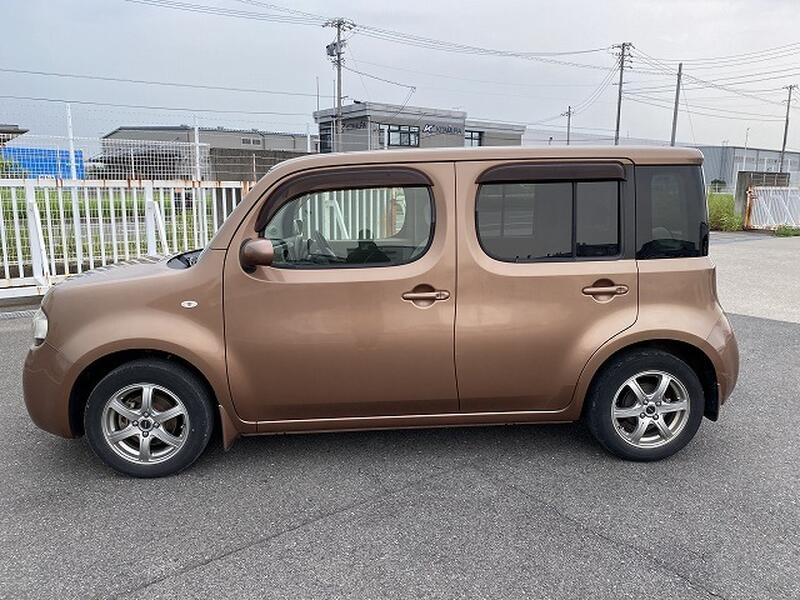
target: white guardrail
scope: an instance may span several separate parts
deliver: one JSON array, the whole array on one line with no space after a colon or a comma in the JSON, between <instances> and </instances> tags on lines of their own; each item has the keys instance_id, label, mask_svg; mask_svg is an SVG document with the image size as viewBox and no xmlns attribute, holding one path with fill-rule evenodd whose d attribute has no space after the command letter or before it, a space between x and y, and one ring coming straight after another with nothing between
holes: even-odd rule
<instances>
[{"instance_id":1,"label":"white guardrail","mask_svg":"<svg viewBox=\"0 0 800 600\"><path fill-rule=\"evenodd\" d=\"M59 280L95 267L143 256L174 253L204 246L251 186L250 182L176 180L168 181L18 179L0 179L0 299L41 294Z\"/></svg>"},{"instance_id":2,"label":"white guardrail","mask_svg":"<svg viewBox=\"0 0 800 600\"><path fill-rule=\"evenodd\" d=\"M800 188L789 187L754 186L748 190L748 205L746 210L745 227L755 229L775 229L780 226L800 227Z\"/></svg>"}]
</instances>

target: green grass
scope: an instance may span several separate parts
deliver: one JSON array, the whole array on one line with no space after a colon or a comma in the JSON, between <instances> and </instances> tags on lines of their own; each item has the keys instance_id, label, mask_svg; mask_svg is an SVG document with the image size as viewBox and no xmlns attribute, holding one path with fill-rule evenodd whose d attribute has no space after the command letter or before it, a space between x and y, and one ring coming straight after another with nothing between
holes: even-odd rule
<instances>
[{"instance_id":1,"label":"green grass","mask_svg":"<svg viewBox=\"0 0 800 600\"><path fill-rule=\"evenodd\" d=\"M778 237L787 237L800 236L800 227L796 227L781 225L775 231L775 235Z\"/></svg>"},{"instance_id":2,"label":"green grass","mask_svg":"<svg viewBox=\"0 0 800 600\"><path fill-rule=\"evenodd\" d=\"M741 217L734 214L734 198L733 194L718 193L709 193L708 198L709 222L710 229L714 231L740 231L743 227L743 222Z\"/></svg>"}]
</instances>

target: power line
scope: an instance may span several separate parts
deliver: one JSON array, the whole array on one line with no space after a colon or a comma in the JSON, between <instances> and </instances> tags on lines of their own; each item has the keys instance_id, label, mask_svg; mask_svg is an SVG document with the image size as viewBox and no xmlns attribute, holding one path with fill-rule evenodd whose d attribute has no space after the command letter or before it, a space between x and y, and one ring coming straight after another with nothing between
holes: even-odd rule
<instances>
[{"instance_id":1,"label":"power line","mask_svg":"<svg viewBox=\"0 0 800 600\"><path fill-rule=\"evenodd\" d=\"M690 110L687 97L685 91L683 91L682 94L690 127L690 131L692 136L692 141L696 146L696 137L693 123L692 114Z\"/></svg>"},{"instance_id":2,"label":"power line","mask_svg":"<svg viewBox=\"0 0 800 600\"><path fill-rule=\"evenodd\" d=\"M564 51L530 52L488 48L439 40L418 35L354 23L355 31L362 36L400 44L453 53L476 55L510 57L581 68L598 69L606 69L602 66L561 60L555 57L582 55L606 52L609 48L594 48ZM249 0L244 3L280 11L280 15L197 4L175 0L123 0L131 3L196 13L255 20L312 25L323 25L331 20L321 16L285 8L273 4Z\"/></svg>"},{"instance_id":3,"label":"power line","mask_svg":"<svg viewBox=\"0 0 800 600\"><path fill-rule=\"evenodd\" d=\"M608 72L596 89L585 99L573 107L573 112L583 112L595 103L606 89L610 86L614 75L619 67L621 61L618 61L616 65L611 69Z\"/></svg>"},{"instance_id":4,"label":"power line","mask_svg":"<svg viewBox=\"0 0 800 600\"><path fill-rule=\"evenodd\" d=\"M580 83L582 84L562 84L540 83L527 83L512 81L489 80L455 76L449 74L437 73L382 64L363 60L357 61L362 64L393 70L406 72L419 75L477 83L482 83L486 84L536 88L545 87L594 87L594 84Z\"/></svg>"},{"instance_id":5,"label":"power line","mask_svg":"<svg viewBox=\"0 0 800 600\"><path fill-rule=\"evenodd\" d=\"M316 93L309 93L288 91L233 87L217 85L184 83L105 76L33 70L19 69L0 67L0 72L29 75L63 78L91 80L108 82L140 84L195 89L274 95L281 95L316 98ZM333 97L327 95L323 97Z\"/></svg>"},{"instance_id":6,"label":"power line","mask_svg":"<svg viewBox=\"0 0 800 600\"><path fill-rule=\"evenodd\" d=\"M79 105L100 106L105 106L123 108L160 110L186 112L190 113L195 112L221 114L275 115L288 116L307 116L307 113L268 111L257 111L214 109L185 107L157 106L134 104L125 104L93 101L56 98L9 95L0 95L0 98L7 99L33 101L53 102Z\"/></svg>"},{"instance_id":7,"label":"power line","mask_svg":"<svg viewBox=\"0 0 800 600\"><path fill-rule=\"evenodd\" d=\"M767 56L771 57L776 54L780 55L784 53L789 54L794 54L800 51L800 42L794 42L786 45L755 51L731 55L691 59L689 58L653 58L662 63L674 63L683 62L689 65L707 64L708 63L716 64L734 62L742 65L742 61L751 58Z\"/></svg>"},{"instance_id":8,"label":"power line","mask_svg":"<svg viewBox=\"0 0 800 600\"><path fill-rule=\"evenodd\" d=\"M389 84L397 86L411 89L415 90L418 88L416 86L402 83L395 81L387 79L345 66L341 67L347 71L366 77Z\"/></svg>"},{"instance_id":9,"label":"power line","mask_svg":"<svg viewBox=\"0 0 800 600\"><path fill-rule=\"evenodd\" d=\"M330 19L330 17L298 10L258 0L233 0L243 4L262 7L294 15L303 18L315 19L322 21L326 21Z\"/></svg>"},{"instance_id":10,"label":"power line","mask_svg":"<svg viewBox=\"0 0 800 600\"><path fill-rule=\"evenodd\" d=\"M297 16L269 14L261 12L240 10L222 7L196 4L174 0L122 0L130 3L195 13L229 17L235 18L283 23L288 23L304 25L322 25L324 21L314 18L309 18Z\"/></svg>"},{"instance_id":11,"label":"power line","mask_svg":"<svg viewBox=\"0 0 800 600\"><path fill-rule=\"evenodd\" d=\"M768 118L781 119L781 115L775 115L759 113L755 113L747 111L741 111L697 104L694 104L695 108L706 110L739 115ZM658 102L668 102L665 99L635 92L627 92L624 94L628 97L633 97Z\"/></svg>"},{"instance_id":12,"label":"power line","mask_svg":"<svg viewBox=\"0 0 800 600\"><path fill-rule=\"evenodd\" d=\"M749 121L772 122L782 122L783 119L761 118L753 118L715 114L711 113L694 110L693 114L713 118L729 120ZM667 104L657 103L626 95L631 102L660 108L670 110L674 108Z\"/></svg>"},{"instance_id":13,"label":"power line","mask_svg":"<svg viewBox=\"0 0 800 600\"><path fill-rule=\"evenodd\" d=\"M712 81L708 81L688 74L684 74L685 78L693 81L704 86L726 91L745 97L751 98L766 103L776 105L781 105L781 103L732 87L727 84L720 84ZM660 63L655 59L638 49L637 57L643 60L647 63L666 72L671 74L669 67Z\"/></svg>"},{"instance_id":14,"label":"power line","mask_svg":"<svg viewBox=\"0 0 800 600\"><path fill-rule=\"evenodd\" d=\"M791 67L769 71L760 71L752 73L715 78L708 81L711 83L729 85L734 84L741 85L771 80L783 79L800 74L797 65ZM640 91L655 91L663 89L672 89L671 84L655 85L651 85L655 82L642 82L645 86L637 89ZM764 77L767 75L776 75L771 77ZM698 87L707 87L703 85Z\"/></svg>"}]
</instances>

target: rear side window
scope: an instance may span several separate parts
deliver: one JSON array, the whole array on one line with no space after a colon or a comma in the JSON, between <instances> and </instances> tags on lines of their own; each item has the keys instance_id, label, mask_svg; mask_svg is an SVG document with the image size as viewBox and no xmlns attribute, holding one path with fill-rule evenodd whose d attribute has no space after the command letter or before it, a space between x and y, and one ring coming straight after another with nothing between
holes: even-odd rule
<instances>
[{"instance_id":1,"label":"rear side window","mask_svg":"<svg viewBox=\"0 0 800 600\"><path fill-rule=\"evenodd\" d=\"M615 181L582 181L576 182L496 183L480 185L476 204L476 226L479 243L490 257L505 262L529 262L546 260L616 256L620 253L619 220L619 183Z\"/></svg>"},{"instance_id":2,"label":"rear side window","mask_svg":"<svg viewBox=\"0 0 800 600\"><path fill-rule=\"evenodd\" d=\"M707 213L702 173L700 166L682 166L652 166L636 168L637 244L637 259L692 257L708 255L708 236Z\"/></svg>"}]
</instances>

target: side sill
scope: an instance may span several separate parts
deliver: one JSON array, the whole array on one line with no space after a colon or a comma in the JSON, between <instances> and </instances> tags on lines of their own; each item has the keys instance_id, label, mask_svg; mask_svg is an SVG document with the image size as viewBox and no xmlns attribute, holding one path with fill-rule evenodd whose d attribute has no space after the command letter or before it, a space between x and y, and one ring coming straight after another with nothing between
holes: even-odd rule
<instances>
[{"instance_id":1,"label":"side sill","mask_svg":"<svg viewBox=\"0 0 800 600\"><path fill-rule=\"evenodd\" d=\"M430 414L373 416L365 417L341 417L310 419L258 421L257 426L257 434L289 433L383 429L425 428L457 426L504 425L542 422L553 423L563 423L575 421L578 417L570 407L557 411L522 411Z\"/></svg>"}]
</instances>

